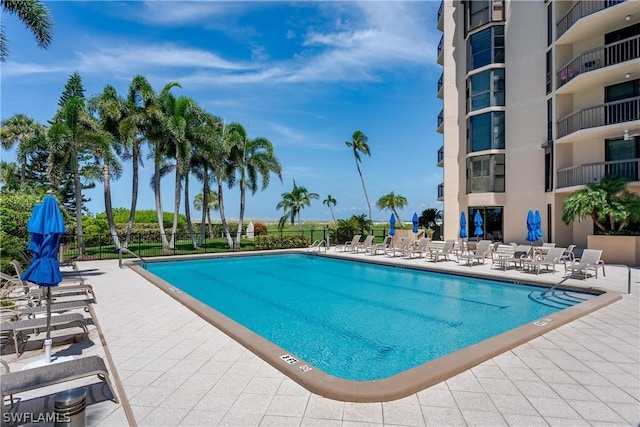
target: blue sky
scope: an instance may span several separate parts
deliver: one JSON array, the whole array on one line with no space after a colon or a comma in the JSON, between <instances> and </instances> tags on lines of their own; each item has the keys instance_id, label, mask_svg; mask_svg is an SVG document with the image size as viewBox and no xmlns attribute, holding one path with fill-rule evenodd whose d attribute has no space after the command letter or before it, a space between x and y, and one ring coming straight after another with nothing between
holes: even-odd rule
<instances>
[{"instance_id":1,"label":"blue sky","mask_svg":"<svg viewBox=\"0 0 640 427\"><path fill-rule=\"evenodd\" d=\"M31 33L14 16L1 15L10 50L8 61L1 65L1 119L24 113L44 123L56 112L58 99L71 72L79 71L89 97L111 83L123 96L134 75L145 75L157 91L172 80L183 85L175 94L190 96L214 115L243 124L251 138L268 137L283 167L283 183L273 176L269 188L247 198L245 217L258 219L279 218L282 212L275 209L282 193L290 191L294 182L321 196L302 212L302 220L330 220L330 210L321 202L329 193L338 201L334 210L338 219L368 212L352 152L344 144L357 129L368 135L371 157L363 157L361 168L372 205L374 220L387 220L390 214L374 208L377 198L392 191L406 197L410 205L400 212L403 221L429 207L441 208L435 189L442 180L442 170L436 167L436 151L442 144L442 136L436 132L436 117L443 105L436 95L436 83L442 71L435 58L440 34L436 28L437 1L332 2L173 2L163 1L91 2L57 1L45 2L55 22L53 42L47 50L38 48ZM125 174L113 184L113 207L130 207L131 163L124 163ZM153 164L147 159L140 177L139 209L154 209L153 194L149 185ZM239 188L225 191L225 211L228 217L237 218L239 207ZM91 213L104 211L101 183L87 193ZM172 176L163 180L163 207L170 212L173 205ZM194 178L190 187L191 197L201 191ZM2 160L14 160L14 151L2 153Z\"/></svg>"}]
</instances>

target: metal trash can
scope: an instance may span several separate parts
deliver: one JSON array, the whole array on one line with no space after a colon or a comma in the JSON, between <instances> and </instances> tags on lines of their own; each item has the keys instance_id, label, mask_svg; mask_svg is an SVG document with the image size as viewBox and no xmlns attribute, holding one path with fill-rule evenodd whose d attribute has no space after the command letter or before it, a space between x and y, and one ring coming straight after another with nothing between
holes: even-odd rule
<instances>
[{"instance_id":1,"label":"metal trash can","mask_svg":"<svg viewBox=\"0 0 640 427\"><path fill-rule=\"evenodd\" d=\"M86 411L86 389L83 387L64 391L55 395L54 398L55 427L86 427L87 422Z\"/></svg>"}]
</instances>

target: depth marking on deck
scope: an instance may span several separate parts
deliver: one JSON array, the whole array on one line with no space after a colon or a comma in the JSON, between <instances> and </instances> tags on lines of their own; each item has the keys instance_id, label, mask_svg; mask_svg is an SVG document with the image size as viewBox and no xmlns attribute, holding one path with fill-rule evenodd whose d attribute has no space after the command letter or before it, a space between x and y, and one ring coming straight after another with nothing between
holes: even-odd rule
<instances>
[{"instance_id":1,"label":"depth marking on deck","mask_svg":"<svg viewBox=\"0 0 640 427\"><path fill-rule=\"evenodd\" d=\"M545 318L532 323L534 324L534 325L542 327L543 326L545 326L553 321L553 319L551 318Z\"/></svg>"},{"instance_id":2,"label":"depth marking on deck","mask_svg":"<svg viewBox=\"0 0 640 427\"><path fill-rule=\"evenodd\" d=\"M292 365L298 363L298 360L292 356L288 354L287 354L280 356L281 361L282 360L288 364Z\"/></svg>"}]
</instances>

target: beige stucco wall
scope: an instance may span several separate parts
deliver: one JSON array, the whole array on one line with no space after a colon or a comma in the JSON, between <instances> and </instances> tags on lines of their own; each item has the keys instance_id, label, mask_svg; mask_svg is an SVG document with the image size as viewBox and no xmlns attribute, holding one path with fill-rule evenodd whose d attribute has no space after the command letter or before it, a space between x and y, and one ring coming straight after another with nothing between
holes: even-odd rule
<instances>
[{"instance_id":1,"label":"beige stucco wall","mask_svg":"<svg viewBox=\"0 0 640 427\"><path fill-rule=\"evenodd\" d=\"M444 2L443 20L444 28L444 97L446 101L444 105L444 176L445 190L443 210L445 214L444 229L444 239L456 239L459 231L459 218L461 210L466 210L466 202L464 197L465 161L464 151L460 150L461 129L464 129L464 116L465 88L463 83L459 89L457 82L465 82L466 59L464 49L454 49L453 45L456 38L463 39L462 26L456 26L456 20L462 21L463 9L460 4L451 2Z\"/></svg>"},{"instance_id":2,"label":"beige stucco wall","mask_svg":"<svg viewBox=\"0 0 640 427\"><path fill-rule=\"evenodd\" d=\"M592 249L602 249L601 259L610 264L622 264L630 266L640 266L640 236L611 236L589 235L587 248Z\"/></svg>"},{"instance_id":3,"label":"beige stucco wall","mask_svg":"<svg viewBox=\"0 0 640 427\"><path fill-rule=\"evenodd\" d=\"M504 205L504 241L524 243L527 234L526 219L529 209L538 209L541 213L544 236L546 240L546 215L548 198L544 190L544 150L540 145L547 140L546 127L545 61L547 44L546 32L539 30L540 22L546 22L546 5L542 2L518 2L515 8L509 1L508 19L505 31L506 57L506 105L508 109L506 116L506 193L495 193L497 205ZM521 55L526 51L528 55Z\"/></svg>"}]
</instances>

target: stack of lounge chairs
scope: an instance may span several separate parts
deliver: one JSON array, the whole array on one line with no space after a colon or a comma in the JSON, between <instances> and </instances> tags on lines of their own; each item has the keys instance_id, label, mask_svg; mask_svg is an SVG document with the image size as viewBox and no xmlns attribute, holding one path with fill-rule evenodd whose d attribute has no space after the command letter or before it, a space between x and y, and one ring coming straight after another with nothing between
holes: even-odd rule
<instances>
[{"instance_id":1,"label":"stack of lounge chairs","mask_svg":"<svg viewBox=\"0 0 640 427\"><path fill-rule=\"evenodd\" d=\"M0 297L3 302L0 312L0 338L13 341L13 347L6 346L2 356L7 354L11 347L15 348L15 359L33 352L27 349L27 343L30 337L45 334L48 325L52 332L65 328L78 328L85 334L89 333L88 329L89 319L95 325L98 319L85 317L87 311L94 316L91 304L95 302L93 288L78 275L52 288L53 303L47 306L40 287L21 279L22 267L19 262L13 261L17 276L1 273L0 278ZM14 416L30 413L34 416L50 413L53 404L52 395L63 390L55 385L76 381L67 388L77 387L80 383L75 380L85 380L81 384L86 388L86 405L108 400L120 403L112 385L110 375L104 360L99 356L80 356L52 359L51 363L44 363L44 360L30 363L20 370L12 372L6 358L0 361L0 398L3 402L0 406L0 415L3 427L8 420L23 419ZM54 342L67 335L65 330L62 335L58 332L52 333ZM86 383L86 379L97 375L101 383ZM35 355L42 356L42 347L38 346ZM36 397L40 388L46 396ZM48 310L52 315L48 321L47 317ZM19 396L29 391L30 396ZM74 417L72 424L80 421ZM77 267L73 266L77 273Z\"/></svg>"}]
</instances>

